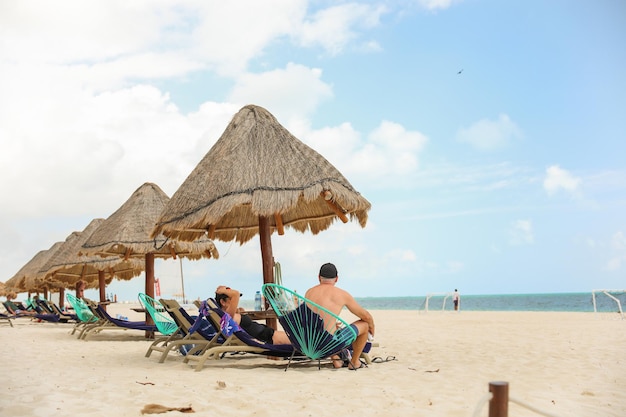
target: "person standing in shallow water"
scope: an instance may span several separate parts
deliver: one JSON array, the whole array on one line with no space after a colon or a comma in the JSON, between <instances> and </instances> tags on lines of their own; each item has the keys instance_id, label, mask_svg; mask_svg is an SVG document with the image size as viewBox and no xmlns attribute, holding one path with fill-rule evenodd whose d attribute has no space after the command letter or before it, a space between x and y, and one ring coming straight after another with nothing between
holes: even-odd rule
<instances>
[{"instance_id":1,"label":"person standing in shallow water","mask_svg":"<svg viewBox=\"0 0 626 417\"><path fill-rule=\"evenodd\" d=\"M459 311L460 305L460 295L457 289L454 290L453 299L454 309L455 311Z\"/></svg>"}]
</instances>

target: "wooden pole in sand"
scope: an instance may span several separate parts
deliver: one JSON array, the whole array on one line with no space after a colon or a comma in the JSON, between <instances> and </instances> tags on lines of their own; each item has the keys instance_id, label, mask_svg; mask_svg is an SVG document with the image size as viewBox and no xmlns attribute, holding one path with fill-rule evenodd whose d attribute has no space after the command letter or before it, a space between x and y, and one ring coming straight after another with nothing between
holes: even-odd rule
<instances>
[{"instance_id":1,"label":"wooden pole in sand","mask_svg":"<svg viewBox=\"0 0 626 417\"><path fill-rule=\"evenodd\" d=\"M489 392L492 392L492 397L489 403L489 417L508 417L508 408L509 394L508 396L509 387L508 382L502 381L494 381L489 383Z\"/></svg>"},{"instance_id":2,"label":"wooden pole in sand","mask_svg":"<svg viewBox=\"0 0 626 417\"><path fill-rule=\"evenodd\" d=\"M106 312L107 303L105 302L107 301L106 296L106 282L105 271L103 270L98 270L99 292L100 303L105 303L101 305Z\"/></svg>"},{"instance_id":3,"label":"wooden pole in sand","mask_svg":"<svg viewBox=\"0 0 626 417\"><path fill-rule=\"evenodd\" d=\"M145 253L145 294L154 299L154 253ZM153 320L147 310L145 313L145 318L146 324L154 324ZM154 332L146 330L145 335L146 339L154 339Z\"/></svg>"},{"instance_id":4,"label":"wooden pole in sand","mask_svg":"<svg viewBox=\"0 0 626 417\"><path fill-rule=\"evenodd\" d=\"M271 239L270 218L263 216L259 216L259 235L261 250L263 277L263 283L274 283L274 276L273 274L274 262ZM266 324L273 329L277 329L277 320L273 318L266 319Z\"/></svg>"}]
</instances>

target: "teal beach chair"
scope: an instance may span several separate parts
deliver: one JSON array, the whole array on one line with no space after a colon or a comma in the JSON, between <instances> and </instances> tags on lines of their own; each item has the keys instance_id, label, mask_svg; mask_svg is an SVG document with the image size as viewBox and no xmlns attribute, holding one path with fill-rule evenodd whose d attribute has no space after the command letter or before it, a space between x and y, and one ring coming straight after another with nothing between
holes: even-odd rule
<instances>
[{"instance_id":1,"label":"teal beach chair","mask_svg":"<svg viewBox=\"0 0 626 417\"><path fill-rule=\"evenodd\" d=\"M356 330L344 320L330 311L293 291L276 284L264 284L262 288L263 293L275 311L280 323L293 345L294 353L299 352L312 360L318 360L318 367L321 367L321 360L329 357L349 348L358 335ZM291 362L291 358L286 368L287 370Z\"/></svg>"}]
</instances>

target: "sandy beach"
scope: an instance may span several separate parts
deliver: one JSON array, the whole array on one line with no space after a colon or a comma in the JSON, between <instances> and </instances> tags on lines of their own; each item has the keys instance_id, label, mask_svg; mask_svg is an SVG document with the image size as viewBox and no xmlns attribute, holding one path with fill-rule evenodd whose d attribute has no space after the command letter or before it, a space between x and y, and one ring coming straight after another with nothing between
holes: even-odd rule
<instances>
[{"instance_id":1,"label":"sandy beach","mask_svg":"<svg viewBox=\"0 0 626 417\"><path fill-rule=\"evenodd\" d=\"M36 323L26 319L15 319L13 329L6 323L0 324L0 338L2 345L3 391L0 398L0 416L140 416L144 405L154 403L169 407L191 407L198 416L275 416L283 413L290 416L472 416L477 405L487 393L489 381L508 381L511 396L555 416L626 416L626 322L616 314L534 312L450 312L374 311L379 346L371 351L373 357L396 357L392 361L371 364L368 368L356 371L298 364L284 372L285 361L249 354L207 362L202 371L196 372L175 354L159 365L156 355L144 358L149 343L139 331L106 330L82 342L69 334L73 324ZM109 307L110 314L125 314L131 319L141 317L126 304L114 304ZM538 415L515 404L509 404L509 416L534 416ZM183 415L176 410L164 415ZM488 415L486 404L480 415Z\"/></svg>"}]
</instances>

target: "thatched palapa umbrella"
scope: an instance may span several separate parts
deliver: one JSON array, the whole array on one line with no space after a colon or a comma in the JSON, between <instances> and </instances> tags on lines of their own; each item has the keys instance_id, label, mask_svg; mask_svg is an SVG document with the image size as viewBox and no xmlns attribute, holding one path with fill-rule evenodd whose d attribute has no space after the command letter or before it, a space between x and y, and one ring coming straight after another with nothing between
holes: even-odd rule
<instances>
[{"instance_id":1,"label":"thatched palapa umbrella","mask_svg":"<svg viewBox=\"0 0 626 417\"><path fill-rule=\"evenodd\" d=\"M338 218L345 222L356 219L363 228L367 223L367 213L371 206L337 169L318 153L292 135L265 108L249 105L242 108L233 118L222 135L174 194L162 213L153 232L153 236L161 234L176 239L191 240L207 234L209 238L225 241L237 240L241 245L259 233L261 248L264 282L274 282L271 237L272 230L284 234L284 227L290 227L300 232L311 231L314 235L328 228Z\"/></svg>"},{"instance_id":2,"label":"thatched palapa umbrella","mask_svg":"<svg viewBox=\"0 0 626 417\"><path fill-rule=\"evenodd\" d=\"M56 252L64 242L57 242L48 249L40 251L29 261L10 279L6 283L7 291L16 293L25 292L43 292L46 299L49 288L55 286L41 280L38 276L38 273L41 268Z\"/></svg>"},{"instance_id":3,"label":"thatched palapa umbrella","mask_svg":"<svg viewBox=\"0 0 626 417\"><path fill-rule=\"evenodd\" d=\"M145 268L144 259L132 259L124 260L118 256L111 256L103 259L100 255L82 256L82 246L105 219L93 219L82 232L73 232L46 263L39 269L39 276L41 280L69 288L75 287L76 283L80 280L84 281L86 288L99 288L100 302L106 301L105 287L115 278L127 280L138 276ZM59 303L63 304L62 296Z\"/></svg>"},{"instance_id":4,"label":"thatched palapa umbrella","mask_svg":"<svg viewBox=\"0 0 626 417\"><path fill-rule=\"evenodd\" d=\"M161 212L170 198L154 183L145 183L135 191L123 205L103 222L96 229L82 246L86 255L99 255L104 257L117 256L127 260L133 258L145 258L146 294L154 298L154 257L169 258L183 257L194 260L204 258L218 258L219 254L212 240L205 237L189 242L183 242L168 238L162 235L151 237L151 233ZM151 323L151 318L146 312L146 321Z\"/></svg>"}]
</instances>

